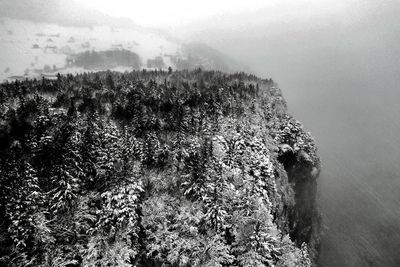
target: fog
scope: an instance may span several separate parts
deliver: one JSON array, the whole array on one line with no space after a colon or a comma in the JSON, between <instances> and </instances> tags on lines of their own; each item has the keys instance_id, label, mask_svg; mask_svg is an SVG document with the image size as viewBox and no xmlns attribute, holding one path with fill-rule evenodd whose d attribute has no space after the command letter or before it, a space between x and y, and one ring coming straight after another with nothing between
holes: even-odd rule
<instances>
[{"instance_id":1,"label":"fog","mask_svg":"<svg viewBox=\"0 0 400 267\"><path fill-rule=\"evenodd\" d=\"M174 54L181 43L199 42L207 44L220 51L262 78L272 78L282 90L290 111L315 136L322 162L322 171L319 181L319 195L318 204L323 215L324 231L321 248L320 266L400 266L400 163L400 124L399 120L400 108L400 5L400 1L330 1L260 1L209 1L185 2L176 0L140 2L118 0L114 1L80 0L80 4L110 16L128 18L140 25L161 29L162 33L136 28L118 32L112 28L98 27L82 29L80 24L72 27L69 20L62 17L63 26L41 25L41 16L35 17L34 23L28 27L18 21L2 22L1 46L3 50L1 68L5 69L13 65L8 63L6 49L13 52L10 57L27 61L14 68L21 72L30 64L39 69L56 55L59 61L54 68L59 72L67 54L61 54L61 48L73 36L76 43L67 45L75 52L84 51L82 44L90 42L91 48L105 50L113 46L131 47L145 60L152 59L161 54ZM49 44L37 34L54 34L60 32L62 37L53 37L52 46L59 45L52 53L31 48L33 39L41 48ZM96 13L93 20L106 20ZM43 22L53 23L59 17ZM22 24L10 30L6 27Z\"/></svg>"},{"instance_id":2,"label":"fog","mask_svg":"<svg viewBox=\"0 0 400 267\"><path fill-rule=\"evenodd\" d=\"M319 204L324 217L325 231L320 259L320 266L400 266L400 257L398 251L400 244L400 156L399 137L400 129L399 120L400 108L398 101L400 94L400 36L399 3L394 1L377 2L356 1L325 12L307 12L300 10L277 10L262 9L233 16L222 16L200 21L179 29L182 38L205 42L222 51L249 67L257 74L263 77L271 77L279 84L288 103L289 109L313 134L318 145L323 164L319 185Z\"/></svg>"}]
</instances>

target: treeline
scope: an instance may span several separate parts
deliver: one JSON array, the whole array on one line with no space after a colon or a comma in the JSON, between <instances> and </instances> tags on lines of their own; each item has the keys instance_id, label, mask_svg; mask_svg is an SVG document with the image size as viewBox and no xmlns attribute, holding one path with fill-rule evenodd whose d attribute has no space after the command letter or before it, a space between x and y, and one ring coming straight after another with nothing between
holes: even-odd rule
<instances>
[{"instance_id":1,"label":"treeline","mask_svg":"<svg viewBox=\"0 0 400 267\"><path fill-rule=\"evenodd\" d=\"M0 169L0 217L5 219L0 224L0 264L7 266L305 266L311 265L306 244L290 239L291 227L284 222L286 206L293 205L294 197L283 166L277 159L283 152L279 145L286 144L296 151L306 152L312 165L318 161L314 144L309 134L305 133L297 122L286 114L285 102L272 80L262 80L254 76L240 73L230 75L201 69L193 71L136 71L124 74L105 72L76 75L58 76L57 80L27 80L1 84L0 137L1 148Z\"/></svg>"},{"instance_id":2,"label":"treeline","mask_svg":"<svg viewBox=\"0 0 400 267\"><path fill-rule=\"evenodd\" d=\"M165 69L166 67L163 58L161 56L157 56L153 59L148 59L147 62L147 67L150 68L161 69Z\"/></svg>"},{"instance_id":3,"label":"treeline","mask_svg":"<svg viewBox=\"0 0 400 267\"><path fill-rule=\"evenodd\" d=\"M121 66L126 67L131 67L135 69L140 68L141 64L141 60L138 54L125 49L114 49L116 50L96 51L87 51L76 54L72 58L68 60L69 65L80 67L87 69L108 69L117 67Z\"/></svg>"}]
</instances>

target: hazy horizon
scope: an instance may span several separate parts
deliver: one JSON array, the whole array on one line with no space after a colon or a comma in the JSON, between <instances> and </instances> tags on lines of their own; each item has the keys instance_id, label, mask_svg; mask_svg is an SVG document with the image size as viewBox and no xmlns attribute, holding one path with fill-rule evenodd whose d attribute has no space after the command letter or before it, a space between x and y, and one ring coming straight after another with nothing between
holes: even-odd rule
<instances>
[{"instance_id":1,"label":"hazy horizon","mask_svg":"<svg viewBox=\"0 0 400 267\"><path fill-rule=\"evenodd\" d=\"M288 0L281 1L275 0L271 1L251 0L245 2L236 0L230 1L225 0L215 1L210 0L200 1L182 1L178 0L164 1L153 0L144 2L124 0L109 1L105 0L75 0L83 5L104 13L111 16L122 18L128 18L141 25L162 28L160 29L174 30L181 27L186 27L198 23L204 23L217 20L255 12L264 12L264 15L271 17L266 19L289 21L294 18L309 18L313 16L322 16L339 12L354 3L359 2L355 0L347 1L339 1L325 0L321 1L313 0L292 1ZM251 25L258 21L260 21L253 17L246 23ZM214 23L210 23L214 27L219 27Z\"/></svg>"}]
</instances>

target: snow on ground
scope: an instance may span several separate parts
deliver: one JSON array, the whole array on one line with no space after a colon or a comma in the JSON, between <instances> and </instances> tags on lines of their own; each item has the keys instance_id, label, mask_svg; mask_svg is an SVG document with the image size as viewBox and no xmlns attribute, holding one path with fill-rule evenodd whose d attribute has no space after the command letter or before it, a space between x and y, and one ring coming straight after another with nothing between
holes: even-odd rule
<instances>
[{"instance_id":1,"label":"snow on ground","mask_svg":"<svg viewBox=\"0 0 400 267\"><path fill-rule=\"evenodd\" d=\"M0 22L0 80L17 78L15 76L35 77L41 74L59 73L71 73L82 72L86 70L75 68L65 68L67 56L88 50L94 50L99 51L113 49L126 49L131 51L137 53L140 57L144 66L146 65L147 59L151 59L157 56L163 56L164 62L167 64L171 63L167 55L175 55L180 49L180 44L170 41L158 34L137 29L125 28L112 28L107 26L85 27L66 27L53 24L37 23L21 20L3 18Z\"/></svg>"}]
</instances>

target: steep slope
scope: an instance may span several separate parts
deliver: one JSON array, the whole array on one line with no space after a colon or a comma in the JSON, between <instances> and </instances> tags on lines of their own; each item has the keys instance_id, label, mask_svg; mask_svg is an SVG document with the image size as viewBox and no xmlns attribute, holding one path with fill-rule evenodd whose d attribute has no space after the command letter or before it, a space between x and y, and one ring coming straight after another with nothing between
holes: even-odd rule
<instances>
[{"instance_id":1,"label":"steep slope","mask_svg":"<svg viewBox=\"0 0 400 267\"><path fill-rule=\"evenodd\" d=\"M48 80L5 83L1 85L1 149L0 214L5 220L1 226L0 257L2 265L24 266L29 262L34 265L55 266L162 266L311 266L318 241L318 219L315 203L316 181L319 170L319 161L311 135L303 130L300 123L287 114L286 104L274 81L241 73L228 75L222 72L198 70L192 71L136 71L124 74L107 72L78 75L58 76L56 80Z\"/></svg>"}]
</instances>

